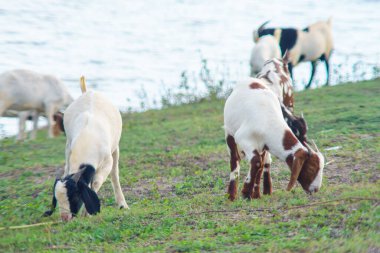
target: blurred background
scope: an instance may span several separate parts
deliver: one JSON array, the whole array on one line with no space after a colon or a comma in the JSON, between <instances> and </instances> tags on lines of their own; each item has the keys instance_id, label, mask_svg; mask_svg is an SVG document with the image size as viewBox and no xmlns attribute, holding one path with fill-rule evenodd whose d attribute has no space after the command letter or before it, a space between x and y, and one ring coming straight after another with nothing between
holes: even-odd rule
<instances>
[{"instance_id":1,"label":"blurred background","mask_svg":"<svg viewBox=\"0 0 380 253\"><path fill-rule=\"evenodd\" d=\"M253 46L252 31L267 20L272 20L267 27L290 27L303 28L317 21L333 17L334 49L331 60L331 84L375 78L380 75L380 53L379 49L380 33L380 20L378 13L380 1L360 0L350 0L332 1L327 0L313 1L297 0L285 1L251 1L247 0L231 1L223 0L195 1L162 0L128 1L122 0L102 1L98 0L86 1L43 0L25 1L16 0L8 1L2 0L0 6L0 72L22 68L57 76L65 82L74 98L80 96L79 76L86 75L88 87L104 92L122 111L143 109L160 107L159 99L165 89L176 89L185 75L190 89L202 89L198 84L201 69L207 64L207 69L217 78L232 86L238 80L249 75L249 63L250 53ZM310 63L302 63L294 69L296 90L302 89L308 80L310 73ZM0 118L0 137L17 134L17 119ZM324 65L320 63L313 88L321 86L325 79ZM147 101L145 105L141 106L141 99Z\"/></svg>"}]
</instances>

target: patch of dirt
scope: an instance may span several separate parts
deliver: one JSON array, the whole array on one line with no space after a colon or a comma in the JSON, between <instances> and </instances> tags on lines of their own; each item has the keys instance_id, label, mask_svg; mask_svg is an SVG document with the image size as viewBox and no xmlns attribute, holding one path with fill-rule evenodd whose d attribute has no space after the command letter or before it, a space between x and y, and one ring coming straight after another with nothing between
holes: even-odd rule
<instances>
[{"instance_id":1,"label":"patch of dirt","mask_svg":"<svg viewBox=\"0 0 380 253\"><path fill-rule=\"evenodd\" d=\"M2 173L0 173L0 178L3 180L15 180L19 179L22 174L27 172L31 172L32 174L28 176L27 177L31 179L33 183L38 184L40 184L48 180L50 180L56 176L56 169L59 167L47 166L49 167L45 167L37 166L39 167L26 168L22 168ZM64 166L59 166L62 167Z\"/></svg>"},{"instance_id":2,"label":"patch of dirt","mask_svg":"<svg viewBox=\"0 0 380 253\"><path fill-rule=\"evenodd\" d=\"M140 198L144 198L150 196L156 192L162 197L176 196L173 190L175 184L179 182L183 181L183 176L179 177L175 177L169 179L161 177L152 179L142 179L137 182L133 184L133 186L122 187L123 192L127 193L135 197Z\"/></svg>"}]
</instances>

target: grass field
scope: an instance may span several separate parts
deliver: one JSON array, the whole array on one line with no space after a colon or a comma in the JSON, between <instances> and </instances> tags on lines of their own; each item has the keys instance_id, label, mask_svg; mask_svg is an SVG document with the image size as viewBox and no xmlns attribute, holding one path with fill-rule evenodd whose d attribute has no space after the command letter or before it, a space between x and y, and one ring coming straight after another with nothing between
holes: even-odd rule
<instances>
[{"instance_id":1,"label":"grass field","mask_svg":"<svg viewBox=\"0 0 380 253\"><path fill-rule=\"evenodd\" d=\"M224 100L203 101L199 103L125 115L123 133L121 142L120 175L129 210L117 210L109 178L99 192L102 205L101 213L91 217L79 217L68 223L49 224L38 227L0 230L0 252L20 252L60 251L148 252L152 251L181 252L213 251L226 252L380 252L380 79L376 80L322 88L296 93L296 111L298 115L302 110L309 125L308 139L314 139L328 161L334 161L325 168L323 185L318 193L310 196L304 193L299 185L291 192L284 191L291 173L284 163L275 159L272 168L274 191L273 196L264 196L258 200L247 201L240 198L233 203L227 200L226 191L230 170L222 126ZM50 206L56 167L63 167L65 138L46 139L46 131L40 131L37 140L16 144L13 138L0 141L0 227L5 227L60 220L58 212L48 218L40 217ZM242 177L248 170L247 162L242 164Z\"/></svg>"}]
</instances>

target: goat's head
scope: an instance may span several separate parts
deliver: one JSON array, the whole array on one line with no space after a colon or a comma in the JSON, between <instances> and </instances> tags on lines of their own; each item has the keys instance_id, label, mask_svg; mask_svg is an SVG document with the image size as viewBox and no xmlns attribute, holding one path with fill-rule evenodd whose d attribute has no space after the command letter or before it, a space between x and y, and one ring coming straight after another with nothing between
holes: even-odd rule
<instances>
[{"instance_id":1,"label":"goat's head","mask_svg":"<svg viewBox=\"0 0 380 253\"><path fill-rule=\"evenodd\" d=\"M65 133L65 131L63 121L64 114L63 113L58 111L58 112L53 115L53 120L54 118L55 124L53 126L53 134L54 136L58 136L61 132Z\"/></svg>"},{"instance_id":2,"label":"goat's head","mask_svg":"<svg viewBox=\"0 0 380 253\"><path fill-rule=\"evenodd\" d=\"M266 25L271 21L269 20L265 22L261 25L260 26L258 29L253 31L253 38L254 42L257 42L259 38L259 37L263 36L263 33L265 26Z\"/></svg>"},{"instance_id":3,"label":"goat's head","mask_svg":"<svg viewBox=\"0 0 380 253\"><path fill-rule=\"evenodd\" d=\"M290 190L294 187L296 180L300 183L304 191L311 194L318 191L321 187L323 174L324 164L324 158L322 153L318 149L314 142L313 143L315 151L305 142L305 146L309 152L306 152L301 149L297 151L294 158L292 156L292 172L290 181L286 190Z\"/></svg>"},{"instance_id":4,"label":"goat's head","mask_svg":"<svg viewBox=\"0 0 380 253\"><path fill-rule=\"evenodd\" d=\"M297 138L304 146L307 141L307 132L308 128L307 123L303 116L303 114L301 114L301 118L295 115L282 103L281 104L281 108L283 116L288 126L289 126L293 133Z\"/></svg>"},{"instance_id":5,"label":"goat's head","mask_svg":"<svg viewBox=\"0 0 380 253\"><path fill-rule=\"evenodd\" d=\"M302 167L301 171L299 175L298 180L305 191L309 193L317 192L320 188L322 183L323 172L324 166L324 156L319 150L314 141L312 140L315 151L305 141L305 145L309 152L309 156L305 161Z\"/></svg>"},{"instance_id":6,"label":"goat's head","mask_svg":"<svg viewBox=\"0 0 380 253\"><path fill-rule=\"evenodd\" d=\"M63 221L68 221L75 217L84 203L87 211L90 215L100 212L100 202L98 197L96 193L91 189L88 186L94 177L95 171L94 167L90 165L83 165L83 163L80 167L78 172L67 176L60 180L61 175L58 175L54 184L52 206L51 210L45 212L44 216L51 216L58 202L61 217Z\"/></svg>"}]
</instances>

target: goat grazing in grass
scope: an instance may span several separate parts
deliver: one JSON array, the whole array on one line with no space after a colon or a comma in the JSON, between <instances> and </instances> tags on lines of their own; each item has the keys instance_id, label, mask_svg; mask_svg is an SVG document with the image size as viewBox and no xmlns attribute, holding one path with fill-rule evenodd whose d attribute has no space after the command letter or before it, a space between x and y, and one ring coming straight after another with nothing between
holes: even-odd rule
<instances>
[{"instance_id":1,"label":"goat grazing in grass","mask_svg":"<svg viewBox=\"0 0 380 253\"><path fill-rule=\"evenodd\" d=\"M262 174L264 173L264 194L271 194L272 190L272 185L270 175L270 170L271 158L269 152L277 157L281 160L286 161L291 170L291 177L288 185L287 190L292 190L298 178L298 180L305 191L310 193L315 192L321 187L324 162L323 156L315 146L316 151L312 150L307 143L306 138L304 143L297 138L285 120L284 114L291 114L281 103L278 95L270 88L268 79L264 75L273 76L286 72L286 61L282 61L275 59L266 63L267 66L273 66L265 73L262 78L251 78L247 81L237 85L227 100L224 109L224 123L226 140L230 153L230 161L231 171L229 188L228 186L229 200L235 200L237 193L237 187L240 170L240 160L241 155L245 156L251 165L250 171L246 179L242 193L245 198L260 198L260 182ZM286 111L282 112L282 107ZM306 135L306 128L304 132Z\"/></svg>"},{"instance_id":2,"label":"goat grazing in grass","mask_svg":"<svg viewBox=\"0 0 380 253\"><path fill-rule=\"evenodd\" d=\"M268 60L275 58L280 58L281 56L281 50L277 41L273 36L269 35L265 36L263 36L259 38L251 53L250 64L251 72L250 74L252 77L259 73L263 67L265 62Z\"/></svg>"},{"instance_id":3,"label":"goat grazing in grass","mask_svg":"<svg viewBox=\"0 0 380 253\"><path fill-rule=\"evenodd\" d=\"M19 130L18 139L23 139L24 135L25 121L31 116L34 123L34 127L31 136L32 140L36 135L38 116L40 113L44 114L47 118L49 130L48 133L50 137L56 136L59 132L61 124L59 123L62 121L61 114L57 113L61 108L70 104L73 100L66 87L62 82L53 76L40 74L26 70L11 70L0 75L0 116L19 116Z\"/></svg>"},{"instance_id":4,"label":"goat grazing in grass","mask_svg":"<svg viewBox=\"0 0 380 253\"><path fill-rule=\"evenodd\" d=\"M45 216L51 215L56 207L57 201L59 207L62 220L67 221L77 214L83 203L88 213L93 214L100 212L100 202L97 193L110 173L116 201L120 208L128 208L128 207L121 189L119 179L119 145L122 129L122 120L119 110L106 98L100 93L93 91L87 91L83 76L81 82L82 96L73 102L66 110L64 116L64 126L67 138L66 147L66 161L63 179L59 174L55 182L52 205L52 210L45 212Z\"/></svg>"},{"instance_id":5,"label":"goat grazing in grass","mask_svg":"<svg viewBox=\"0 0 380 253\"><path fill-rule=\"evenodd\" d=\"M329 84L330 72L329 62L333 47L332 29L331 18L326 21L320 21L313 24L304 29L286 28L265 28L265 26L269 21L262 24L258 29L254 31L254 40L257 41L261 37L268 35L273 35L277 40L282 52L289 50L290 54L289 71L293 77L292 68L302 61L303 62L310 61L312 66L310 79L305 88L310 88L315 73L317 61L320 60L325 63L327 79L326 84L327 86Z\"/></svg>"}]
</instances>

